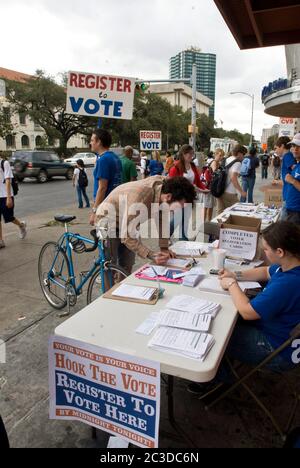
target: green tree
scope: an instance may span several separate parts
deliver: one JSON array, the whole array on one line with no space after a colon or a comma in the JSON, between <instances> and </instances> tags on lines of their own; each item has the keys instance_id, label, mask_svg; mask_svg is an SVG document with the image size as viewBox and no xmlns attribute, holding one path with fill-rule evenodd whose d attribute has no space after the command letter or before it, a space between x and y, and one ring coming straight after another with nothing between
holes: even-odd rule
<instances>
[{"instance_id":1,"label":"green tree","mask_svg":"<svg viewBox=\"0 0 300 468\"><path fill-rule=\"evenodd\" d=\"M276 134L268 138L268 143L267 141L268 147L269 150L273 150L277 141L279 137L279 134Z\"/></svg>"},{"instance_id":2,"label":"green tree","mask_svg":"<svg viewBox=\"0 0 300 468\"><path fill-rule=\"evenodd\" d=\"M11 122L11 113L9 108L7 107L3 107L1 108L0 109L0 138L5 138L9 135L13 134L13 126Z\"/></svg>"},{"instance_id":3,"label":"green tree","mask_svg":"<svg viewBox=\"0 0 300 468\"><path fill-rule=\"evenodd\" d=\"M9 81L7 88L7 97L16 112L24 112L37 124L43 128L48 138L53 139L59 138L60 144L60 149L62 153L67 154L67 144L71 137L78 134L90 134L92 129L96 124L96 119L94 118L71 115L65 113L66 101L66 91L64 86L57 83L53 77L46 75L43 71L38 70L33 78L24 83Z\"/></svg>"}]
</instances>

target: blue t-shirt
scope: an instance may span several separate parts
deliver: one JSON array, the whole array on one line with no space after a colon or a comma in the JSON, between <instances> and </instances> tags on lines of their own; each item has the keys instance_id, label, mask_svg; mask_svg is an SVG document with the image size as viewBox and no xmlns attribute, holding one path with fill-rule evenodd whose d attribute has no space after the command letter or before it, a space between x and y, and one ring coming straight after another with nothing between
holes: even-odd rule
<instances>
[{"instance_id":1,"label":"blue t-shirt","mask_svg":"<svg viewBox=\"0 0 300 468\"><path fill-rule=\"evenodd\" d=\"M255 326L261 330L265 335L273 348L277 348L290 338L290 333L300 322L300 266L288 271L283 272L279 265L272 265L269 270L271 278L267 286L264 291L251 301L251 305L256 312L262 319L254 322ZM282 357L291 361L291 356L295 350L291 347L282 352Z\"/></svg>"},{"instance_id":2,"label":"blue t-shirt","mask_svg":"<svg viewBox=\"0 0 300 468\"><path fill-rule=\"evenodd\" d=\"M284 184L283 189L283 200L286 201L286 197L287 189L289 184L285 182L286 175L292 173L292 167L297 164L293 154L292 152L288 152L283 158L282 165L282 180Z\"/></svg>"},{"instance_id":3,"label":"blue t-shirt","mask_svg":"<svg viewBox=\"0 0 300 468\"><path fill-rule=\"evenodd\" d=\"M151 160L150 163L149 167L150 175L153 176L162 175L164 171L164 167L162 163L156 160Z\"/></svg>"},{"instance_id":4,"label":"blue t-shirt","mask_svg":"<svg viewBox=\"0 0 300 468\"><path fill-rule=\"evenodd\" d=\"M120 159L114 152L108 151L97 158L96 166L94 172L94 200L96 197L99 186L99 180L104 179L108 181L108 185L106 194L105 198L117 187L121 184L122 180L122 165Z\"/></svg>"},{"instance_id":5,"label":"blue t-shirt","mask_svg":"<svg viewBox=\"0 0 300 468\"><path fill-rule=\"evenodd\" d=\"M286 206L287 210L295 212L300 212L300 191L292 185L290 184L286 184L288 185L286 193ZM295 168L292 172L291 174L299 183L300 181L300 163L298 163Z\"/></svg>"}]
</instances>

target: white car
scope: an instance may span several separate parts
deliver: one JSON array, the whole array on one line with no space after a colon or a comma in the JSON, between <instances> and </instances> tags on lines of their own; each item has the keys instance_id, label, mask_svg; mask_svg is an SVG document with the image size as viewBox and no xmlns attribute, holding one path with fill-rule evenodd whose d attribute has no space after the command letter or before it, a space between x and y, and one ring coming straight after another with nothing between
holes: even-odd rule
<instances>
[{"instance_id":1,"label":"white car","mask_svg":"<svg viewBox=\"0 0 300 468\"><path fill-rule=\"evenodd\" d=\"M77 153L71 158L66 159L65 161L73 166L76 166L77 160L81 159L86 167L91 166L95 166L96 162L96 155L93 153L89 152L87 153Z\"/></svg>"}]
</instances>

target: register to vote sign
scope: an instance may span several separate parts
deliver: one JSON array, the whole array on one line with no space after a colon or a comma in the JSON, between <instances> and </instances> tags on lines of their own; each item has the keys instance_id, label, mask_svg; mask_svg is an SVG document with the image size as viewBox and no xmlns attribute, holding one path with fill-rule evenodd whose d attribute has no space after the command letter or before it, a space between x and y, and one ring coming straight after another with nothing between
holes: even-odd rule
<instances>
[{"instance_id":1,"label":"register to vote sign","mask_svg":"<svg viewBox=\"0 0 300 468\"><path fill-rule=\"evenodd\" d=\"M159 363L144 361L136 358L64 338L51 337L49 341L49 375L50 397L50 419L77 420L124 439L137 446L145 448L158 448L158 442L160 407L160 368Z\"/></svg>"},{"instance_id":2,"label":"register to vote sign","mask_svg":"<svg viewBox=\"0 0 300 468\"><path fill-rule=\"evenodd\" d=\"M162 132L160 131L146 131L142 130L141 132L140 130L140 149L143 151L160 151L162 148Z\"/></svg>"},{"instance_id":3,"label":"register to vote sign","mask_svg":"<svg viewBox=\"0 0 300 468\"><path fill-rule=\"evenodd\" d=\"M116 119L132 120L133 116L133 107L135 91L135 79L106 75L100 75L70 71L68 75L67 100L66 112L70 114L94 117L102 117Z\"/></svg>"}]
</instances>

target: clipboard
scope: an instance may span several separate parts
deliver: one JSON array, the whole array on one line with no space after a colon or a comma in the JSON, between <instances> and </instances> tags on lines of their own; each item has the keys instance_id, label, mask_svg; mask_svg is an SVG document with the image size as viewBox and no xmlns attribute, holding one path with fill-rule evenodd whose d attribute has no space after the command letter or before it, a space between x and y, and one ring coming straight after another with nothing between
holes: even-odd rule
<instances>
[{"instance_id":1,"label":"clipboard","mask_svg":"<svg viewBox=\"0 0 300 468\"><path fill-rule=\"evenodd\" d=\"M150 300L133 299L126 297L119 296L115 296L113 295L114 291L118 289L120 286L120 284L117 284L111 288L108 292L104 293L102 297L106 299L116 300L118 301L134 303L140 304L151 305L156 305L160 297L160 293L159 289L154 287L148 289L153 289L155 292L155 296Z\"/></svg>"}]
</instances>

